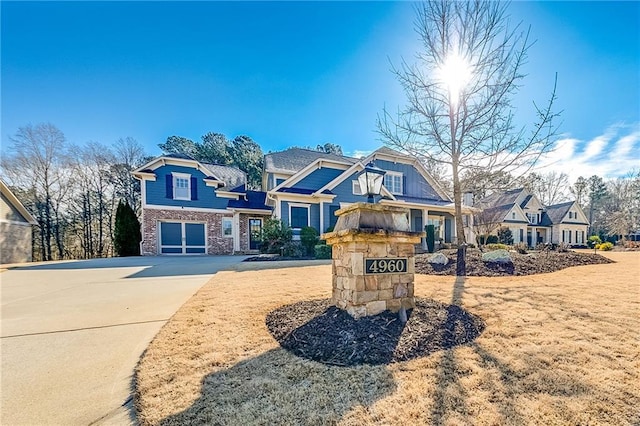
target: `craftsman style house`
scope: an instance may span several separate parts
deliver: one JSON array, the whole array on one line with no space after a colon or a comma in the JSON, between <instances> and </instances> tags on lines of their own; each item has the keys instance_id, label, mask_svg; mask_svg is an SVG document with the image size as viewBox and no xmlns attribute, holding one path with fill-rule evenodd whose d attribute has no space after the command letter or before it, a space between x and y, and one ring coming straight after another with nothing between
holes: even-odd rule
<instances>
[{"instance_id":1,"label":"craftsman style house","mask_svg":"<svg viewBox=\"0 0 640 426\"><path fill-rule=\"evenodd\" d=\"M386 171L380 203L408 208L412 231L423 231L426 224L434 224L437 241L455 242L454 206L452 201L416 159L387 148L381 148L362 159L297 148L265 155L262 185L263 191L246 191L246 177L243 172L233 167L202 163L182 155L160 156L132 173L141 181L142 203L142 254L228 254L253 251L258 248L260 232L265 218L276 217L293 229L294 238L298 238L302 227L310 226L322 234L336 223L335 211L350 204L368 200L358 186L357 175L370 163Z\"/></svg>"},{"instance_id":2,"label":"craftsman style house","mask_svg":"<svg viewBox=\"0 0 640 426\"><path fill-rule=\"evenodd\" d=\"M585 214L577 203L573 201L547 206L543 206L536 196L521 188L500 193L495 193L481 200L474 206L481 210L474 218L476 230L483 225L494 234L501 227L508 227L512 232L514 243L524 242L530 247L542 243L558 244L562 243L572 246L586 245L588 226L588 221Z\"/></svg>"}]
</instances>

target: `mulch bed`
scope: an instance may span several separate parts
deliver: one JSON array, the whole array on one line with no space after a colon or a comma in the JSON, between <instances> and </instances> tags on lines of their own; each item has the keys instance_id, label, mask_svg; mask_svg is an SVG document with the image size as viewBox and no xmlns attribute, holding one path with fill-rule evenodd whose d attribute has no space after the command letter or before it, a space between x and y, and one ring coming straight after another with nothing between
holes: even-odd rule
<instances>
[{"instance_id":1,"label":"mulch bed","mask_svg":"<svg viewBox=\"0 0 640 426\"><path fill-rule=\"evenodd\" d=\"M479 317L468 312L456 305L448 305L429 299L416 298L416 308L407 311L408 321L402 324L397 315L389 311L356 320L345 311L331 305L330 299L304 301L281 307L269 313L266 318L266 324L270 332L283 348L298 356L330 365L351 366L363 364L376 365L408 360L429 355L436 351L447 349L470 342L480 335L485 327L484 321Z\"/></svg>"},{"instance_id":2,"label":"mulch bed","mask_svg":"<svg viewBox=\"0 0 640 426\"><path fill-rule=\"evenodd\" d=\"M486 263L481 260L482 253L477 249L468 249L466 259L466 276L519 276L553 272L570 267L584 265L614 263L613 261L598 254L588 253L545 251L534 252L527 254L522 254L515 252L510 252L513 262L509 264ZM429 264L428 260L431 255L427 253L415 255L415 272L420 274L441 275L456 275L456 250L441 250L449 259L449 263L445 266Z\"/></svg>"}]
</instances>

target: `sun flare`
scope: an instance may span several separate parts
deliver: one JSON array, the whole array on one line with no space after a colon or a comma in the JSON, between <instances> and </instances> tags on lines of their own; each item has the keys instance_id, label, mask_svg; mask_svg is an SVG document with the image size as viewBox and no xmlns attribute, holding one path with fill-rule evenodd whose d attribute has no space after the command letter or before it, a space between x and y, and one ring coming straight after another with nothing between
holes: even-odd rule
<instances>
[{"instance_id":1,"label":"sun flare","mask_svg":"<svg viewBox=\"0 0 640 426\"><path fill-rule=\"evenodd\" d=\"M439 80L449 89L451 100L457 102L462 91L470 80L472 75L472 71L471 67L466 59L458 54L450 54L440 68L439 67L438 76Z\"/></svg>"}]
</instances>

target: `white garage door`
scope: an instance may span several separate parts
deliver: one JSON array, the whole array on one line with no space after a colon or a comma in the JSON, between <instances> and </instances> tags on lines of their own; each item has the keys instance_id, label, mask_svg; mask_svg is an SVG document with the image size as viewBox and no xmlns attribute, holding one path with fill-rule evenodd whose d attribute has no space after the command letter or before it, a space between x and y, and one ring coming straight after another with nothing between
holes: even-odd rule
<instances>
[{"instance_id":1,"label":"white garage door","mask_svg":"<svg viewBox=\"0 0 640 426\"><path fill-rule=\"evenodd\" d=\"M160 250L160 254L206 254L205 223L183 222L160 222L159 232Z\"/></svg>"}]
</instances>

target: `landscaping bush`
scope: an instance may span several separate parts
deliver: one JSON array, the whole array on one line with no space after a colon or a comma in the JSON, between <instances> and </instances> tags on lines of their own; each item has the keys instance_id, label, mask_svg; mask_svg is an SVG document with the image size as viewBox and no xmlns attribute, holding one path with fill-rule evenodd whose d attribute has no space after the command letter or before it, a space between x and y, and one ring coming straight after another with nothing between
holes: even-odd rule
<instances>
[{"instance_id":1,"label":"landscaping bush","mask_svg":"<svg viewBox=\"0 0 640 426\"><path fill-rule=\"evenodd\" d=\"M595 246L602 243L602 242L601 238L597 235L593 235L588 238L588 243L590 248L594 248L594 246Z\"/></svg>"},{"instance_id":2,"label":"landscaping bush","mask_svg":"<svg viewBox=\"0 0 640 426\"><path fill-rule=\"evenodd\" d=\"M569 251L569 245L563 242L557 246L556 251L561 253L565 253Z\"/></svg>"},{"instance_id":3,"label":"landscaping bush","mask_svg":"<svg viewBox=\"0 0 640 426\"><path fill-rule=\"evenodd\" d=\"M521 254L527 254L528 252L528 247L526 243L522 242L518 243L513 246L516 251Z\"/></svg>"},{"instance_id":4,"label":"landscaping bush","mask_svg":"<svg viewBox=\"0 0 640 426\"><path fill-rule=\"evenodd\" d=\"M332 255L332 248L330 245L324 244L319 244L314 247L314 252L316 260L317 259L331 259Z\"/></svg>"},{"instance_id":5,"label":"landscaping bush","mask_svg":"<svg viewBox=\"0 0 640 426\"><path fill-rule=\"evenodd\" d=\"M297 258L305 256L306 252L305 248L300 241L289 241L284 244L282 248L282 252L283 256L288 257Z\"/></svg>"},{"instance_id":6,"label":"landscaping bush","mask_svg":"<svg viewBox=\"0 0 640 426\"><path fill-rule=\"evenodd\" d=\"M610 242L606 242L596 245L596 248L603 251L609 251L613 249L614 245Z\"/></svg>"},{"instance_id":7,"label":"landscaping bush","mask_svg":"<svg viewBox=\"0 0 640 426\"><path fill-rule=\"evenodd\" d=\"M628 241L624 241L623 246L628 249L639 249L640 247L640 241L632 241L626 240Z\"/></svg>"},{"instance_id":8,"label":"landscaping bush","mask_svg":"<svg viewBox=\"0 0 640 426\"><path fill-rule=\"evenodd\" d=\"M507 250L508 248L508 246L504 244L498 243L490 243L492 244L487 244L486 247L489 250Z\"/></svg>"},{"instance_id":9,"label":"landscaping bush","mask_svg":"<svg viewBox=\"0 0 640 426\"><path fill-rule=\"evenodd\" d=\"M505 227L500 227L497 232L498 242L505 245L512 245L513 243L513 237L512 232L509 228Z\"/></svg>"},{"instance_id":10,"label":"landscaping bush","mask_svg":"<svg viewBox=\"0 0 640 426\"><path fill-rule=\"evenodd\" d=\"M499 242L498 237L499 236L493 235L488 235L485 242L487 245L490 244L496 244Z\"/></svg>"},{"instance_id":11,"label":"landscaping bush","mask_svg":"<svg viewBox=\"0 0 640 426\"><path fill-rule=\"evenodd\" d=\"M302 227L300 235L300 240L302 245L305 249L307 256L312 256L314 253L314 248L318 243L319 239L318 237L318 233L315 228L311 227Z\"/></svg>"},{"instance_id":12,"label":"landscaping bush","mask_svg":"<svg viewBox=\"0 0 640 426\"><path fill-rule=\"evenodd\" d=\"M280 254L284 246L292 240L292 232L290 228L279 219L270 218L265 220L262 228L260 250L263 253Z\"/></svg>"},{"instance_id":13,"label":"landscaping bush","mask_svg":"<svg viewBox=\"0 0 640 426\"><path fill-rule=\"evenodd\" d=\"M426 235L426 241L429 253L433 253L434 252L435 244L435 226L433 225L428 225L425 227Z\"/></svg>"}]
</instances>

